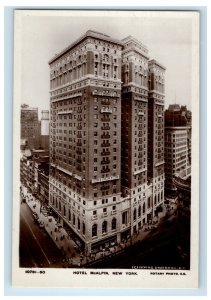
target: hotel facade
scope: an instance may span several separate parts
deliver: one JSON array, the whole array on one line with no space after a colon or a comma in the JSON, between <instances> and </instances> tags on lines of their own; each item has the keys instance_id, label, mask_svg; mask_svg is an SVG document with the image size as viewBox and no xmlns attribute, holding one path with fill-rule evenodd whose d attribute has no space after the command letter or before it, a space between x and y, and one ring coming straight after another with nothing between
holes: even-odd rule
<instances>
[{"instance_id":1,"label":"hotel facade","mask_svg":"<svg viewBox=\"0 0 211 300\"><path fill-rule=\"evenodd\" d=\"M133 236L143 224L149 222L157 213L157 208L162 206L164 199L164 130L164 78L165 68L154 60L149 60L147 47L137 40L130 36L120 41L112 38L107 35L89 30L80 38L49 61L50 71L50 166L49 189L49 203L63 226L69 228L76 234L87 254L93 250L111 246Z\"/></svg>"}]
</instances>

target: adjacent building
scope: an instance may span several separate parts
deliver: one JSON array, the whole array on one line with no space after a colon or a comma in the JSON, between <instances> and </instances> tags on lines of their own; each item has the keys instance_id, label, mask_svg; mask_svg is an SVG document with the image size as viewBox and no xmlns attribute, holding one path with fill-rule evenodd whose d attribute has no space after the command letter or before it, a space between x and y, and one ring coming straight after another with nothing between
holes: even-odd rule
<instances>
[{"instance_id":1,"label":"adjacent building","mask_svg":"<svg viewBox=\"0 0 211 300\"><path fill-rule=\"evenodd\" d=\"M118 243L123 239L133 235L142 225L152 219L156 213L157 207L162 206L164 199L164 144L164 118L163 114L164 100L164 78L165 68L155 60L149 61L148 50L143 44L130 36L121 41L114 39L107 35L89 30L80 38L50 60L50 165L49 188L49 203L63 225L71 228L83 245L87 254L92 250L106 247Z\"/></svg>"},{"instance_id":2,"label":"adjacent building","mask_svg":"<svg viewBox=\"0 0 211 300\"><path fill-rule=\"evenodd\" d=\"M21 104L21 139L24 139L30 149L37 148L39 148L40 142L39 119L38 121L38 108L32 108L27 105L23 104L22 106Z\"/></svg>"},{"instance_id":3,"label":"adjacent building","mask_svg":"<svg viewBox=\"0 0 211 300\"><path fill-rule=\"evenodd\" d=\"M170 105L168 109L165 113L165 175L166 179L165 184L166 194L171 194L176 191L176 187L174 183L174 176L181 172L186 170L190 166L191 158L191 118L188 119L186 115L187 109L185 111L184 107L179 108L181 107L176 104L174 105ZM188 116L190 115L188 112Z\"/></svg>"},{"instance_id":4,"label":"adjacent building","mask_svg":"<svg viewBox=\"0 0 211 300\"><path fill-rule=\"evenodd\" d=\"M20 160L20 179L23 184L34 194L36 194L40 191L39 186L40 188L39 179L39 172L43 172L47 175L48 174L49 166L49 151L41 150L34 150L26 149L22 154L22 156ZM46 188L49 189L48 184L47 184Z\"/></svg>"}]
</instances>

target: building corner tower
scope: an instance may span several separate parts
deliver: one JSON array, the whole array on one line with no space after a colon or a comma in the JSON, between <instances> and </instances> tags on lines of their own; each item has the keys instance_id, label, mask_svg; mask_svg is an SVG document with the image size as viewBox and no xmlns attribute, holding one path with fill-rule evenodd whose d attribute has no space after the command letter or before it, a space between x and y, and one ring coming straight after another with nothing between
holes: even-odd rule
<instances>
[{"instance_id":1,"label":"building corner tower","mask_svg":"<svg viewBox=\"0 0 211 300\"><path fill-rule=\"evenodd\" d=\"M122 129L121 162L121 180L123 197L128 196L128 211L122 212L123 216L129 218L128 222L130 225L130 235L132 236L143 224L147 222L147 215L151 210L151 205L147 203L150 192L147 183L147 132L148 98L148 48L131 36L129 36L122 40L124 47L122 57L122 79L123 83L122 88L122 114L121 118Z\"/></svg>"},{"instance_id":2,"label":"building corner tower","mask_svg":"<svg viewBox=\"0 0 211 300\"><path fill-rule=\"evenodd\" d=\"M153 216L157 213L157 208L161 206L164 202L164 182L165 178L164 171L164 120L165 80L165 68L159 63L154 59L149 61L149 87L148 110L148 183L152 185L152 194Z\"/></svg>"}]
</instances>

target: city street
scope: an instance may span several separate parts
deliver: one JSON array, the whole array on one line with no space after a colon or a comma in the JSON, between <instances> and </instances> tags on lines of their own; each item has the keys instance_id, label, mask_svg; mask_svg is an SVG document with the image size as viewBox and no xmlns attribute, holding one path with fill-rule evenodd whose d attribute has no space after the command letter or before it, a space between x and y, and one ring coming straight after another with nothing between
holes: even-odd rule
<instances>
[{"instance_id":1,"label":"city street","mask_svg":"<svg viewBox=\"0 0 211 300\"><path fill-rule=\"evenodd\" d=\"M26 267L30 268L37 267L55 267L62 266L62 255L60 250L56 246L45 230L39 227L39 225L34 223L34 219L32 213L30 209L26 203L22 203L20 213L20 246L19 250L20 258L20 267Z\"/></svg>"}]
</instances>

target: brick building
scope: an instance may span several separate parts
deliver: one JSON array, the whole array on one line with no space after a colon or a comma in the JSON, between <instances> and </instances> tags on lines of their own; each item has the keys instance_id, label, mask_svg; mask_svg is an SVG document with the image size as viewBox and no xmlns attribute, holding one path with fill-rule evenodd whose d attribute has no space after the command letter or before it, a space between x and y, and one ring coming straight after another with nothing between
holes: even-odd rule
<instances>
[{"instance_id":1,"label":"brick building","mask_svg":"<svg viewBox=\"0 0 211 300\"><path fill-rule=\"evenodd\" d=\"M128 37L120 41L103 34L89 30L80 38L50 60L50 153L49 204L58 216L59 221L73 230L80 240L89 254L92 249L103 248L119 242L124 238L132 235L137 229L154 216L156 205L163 205L163 140L164 68L154 60L149 62L148 51L146 47L132 37ZM155 147L155 156L149 161L152 150L151 146ZM153 139L152 144L148 145L148 138L152 133ZM158 146L156 134L158 129L160 139ZM148 116L148 100L152 110ZM149 118L153 118L152 129ZM149 78L151 86L148 85Z\"/></svg>"}]
</instances>

